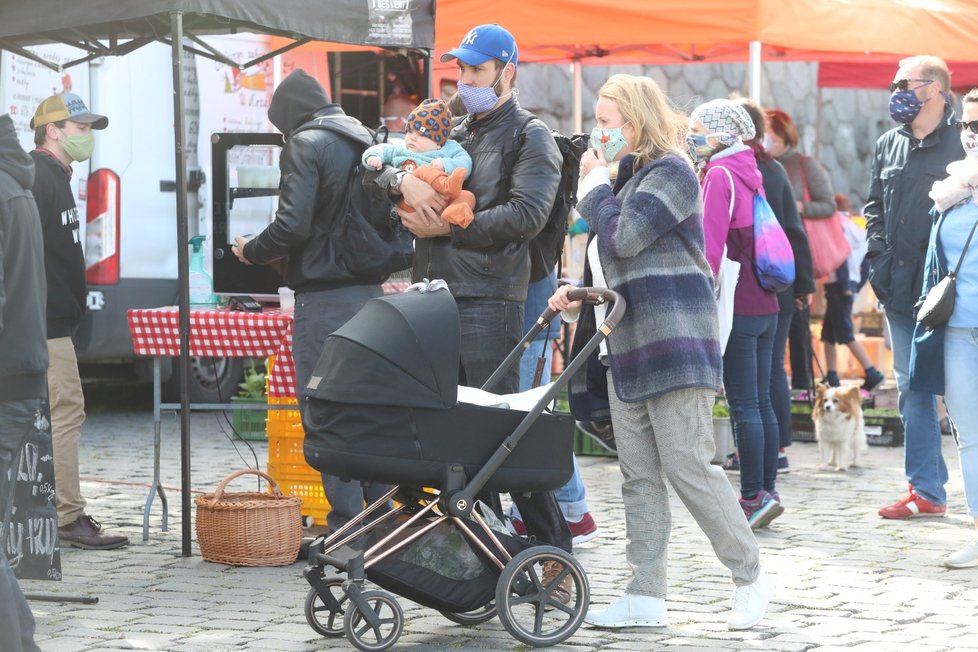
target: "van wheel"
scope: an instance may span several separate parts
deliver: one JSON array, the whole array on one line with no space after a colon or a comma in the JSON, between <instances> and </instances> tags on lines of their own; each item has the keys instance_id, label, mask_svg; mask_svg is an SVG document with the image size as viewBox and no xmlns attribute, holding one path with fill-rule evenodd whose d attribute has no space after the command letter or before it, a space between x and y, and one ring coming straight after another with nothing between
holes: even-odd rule
<instances>
[{"instance_id":1,"label":"van wheel","mask_svg":"<svg viewBox=\"0 0 978 652\"><path fill-rule=\"evenodd\" d=\"M190 377L189 398L190 402L209 403L230 403L230 397L237 395L243 378L244 358L235 358L190 357ZM179 358L171 358L173 371L170 377L163 385L163 399L168 402L177 402L180 398L179 369Z\"/></svg>"}]
</instances>

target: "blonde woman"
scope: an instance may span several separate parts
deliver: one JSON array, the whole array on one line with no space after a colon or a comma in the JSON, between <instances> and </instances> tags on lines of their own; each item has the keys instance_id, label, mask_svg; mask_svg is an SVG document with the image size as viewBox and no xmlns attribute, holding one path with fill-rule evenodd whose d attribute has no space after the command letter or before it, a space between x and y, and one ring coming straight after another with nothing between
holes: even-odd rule
<instances>
[{"instance_id":1,"label":"blonde woman","mask_svg":"<svg viewBox=\"0 0 978 652\"><path fill-rule=\"evenodd\" d=\"M626 515L626 558L634 573L623 595L604 610L590 610L585 621L596 627L667 626L666 561L671 522L666 478L709 539L720 561L729 568L735 585L727 626L731 629L748 629L762 620L771 590L759 567L758 547L723 471L711 465L714 450L711 410L721 378L721 355L712 274L705 256L699 182L684 149L688 118L677 112L651 78L615 74L602 87L595 107L596 125L591 137L592 148L582 158L579 210L594 236L588 246L586 278L619 292L627 302L627 313L598 358L606 367L608 396L623 477L622 494ZM551 309L563 311L572 307L563 287L550 300ZM596 321L590 309L582 317L578 337L587 338ZM586 393L576 378L572 386L572 408ZM608 164L618 161L618 175L612 188Z\"/></svg>"}]
</instances>

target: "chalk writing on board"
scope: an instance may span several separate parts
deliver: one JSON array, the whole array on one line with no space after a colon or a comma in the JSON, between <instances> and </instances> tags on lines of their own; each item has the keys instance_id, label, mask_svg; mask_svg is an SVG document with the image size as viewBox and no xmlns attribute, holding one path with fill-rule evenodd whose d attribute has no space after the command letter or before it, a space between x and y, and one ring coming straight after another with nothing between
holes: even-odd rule
<instances>
[{"instance_id":1,"label":"chalk writing on board","mask_svg":"<svg viewBox=\"0 0 978 652\"><path fill-rule=\"evenodd\" d=\"M15 463L10 472L13 482L13 506L4 551L17 577L24 579L38 579L61 580L61 575L51 435L47 404L45 401L38 410Z\"/></svg>"}]
</instances>

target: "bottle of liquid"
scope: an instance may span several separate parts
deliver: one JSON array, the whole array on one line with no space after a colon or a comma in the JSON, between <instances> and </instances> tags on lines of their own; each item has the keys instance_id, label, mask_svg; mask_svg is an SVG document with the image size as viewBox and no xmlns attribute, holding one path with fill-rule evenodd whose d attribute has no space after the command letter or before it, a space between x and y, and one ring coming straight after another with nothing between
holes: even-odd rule
<instances>
[{"instance_id":1,"label":"bottle of liquid","mask_svg":"<svg viewBox=\"0 0 978 652\"><path fill-rule=\"evenodd\" d=\"M190 238L189 243L193 248L189 269L189 302L192 307L212 307L217 305L217 298L213 293L213 283L211 278L204 268L202 245L207 236L199 235Z\"/></svg>"}]
</instances>

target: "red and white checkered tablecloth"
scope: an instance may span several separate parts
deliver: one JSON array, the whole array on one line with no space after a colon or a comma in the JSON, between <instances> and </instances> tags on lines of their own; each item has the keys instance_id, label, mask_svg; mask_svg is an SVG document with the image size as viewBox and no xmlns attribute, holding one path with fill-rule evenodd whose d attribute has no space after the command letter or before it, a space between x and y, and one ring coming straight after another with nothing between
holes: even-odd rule
<instances>
[{"instance_id":1,"label":"red and white checkered tablecloth","mask_svg":"<svg viewBox=\"0 0 978 652\"><path fill-rule=\"evenodd\" d=\"M192 309L190 315L190 353L195 356L214 357L265 357L275 354L275 363L269 375L269 395L277 398L297 396L292 355L292 314L282 314L277 308L264 308L261 313L216 309ZM128 311L128 322L136 354L152 356L179 356L179 312L176 306L147 309L133 309ZM404 282L387 282L383 287L385 294L401 292L411 284Z\"/></svg>"},{"instance_id":2,"label":"red and white checkered tablecloth","mask_svg":"<svg viewBox=\"0 0 978 652\"><path fill-rule=\"evenodd\" d=\"M213 357L265 357L275 354L276 362L269 380L269 393L273 396L296 396L291 349L291 336L292 316L281 313L277 308L266 308L260 313L216 309L192 309L190 313L190 354L194 356ZM180 352L179 341L179 312L176 306L128 310L128 321L136 354L154 356L178 356Z\"/></svg>"}]
</instances>

